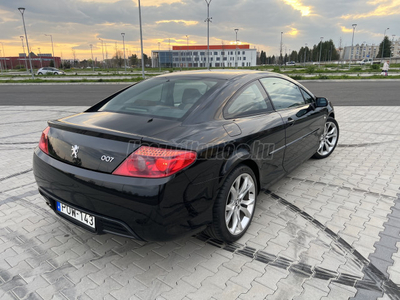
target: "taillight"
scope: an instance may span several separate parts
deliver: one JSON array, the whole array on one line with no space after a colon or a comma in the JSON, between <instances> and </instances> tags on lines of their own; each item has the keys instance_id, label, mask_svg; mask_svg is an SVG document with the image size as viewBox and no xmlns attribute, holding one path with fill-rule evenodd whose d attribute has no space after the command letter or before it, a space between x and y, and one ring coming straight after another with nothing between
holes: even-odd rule
<instances>
[{"instance_id":1,"label":"taillight","mask_svg":"<svg viewBox=\"0 0 400 300\"><path fill-rule=\"evenodd\" d=\"M195 162L197 156L196 152L181 150L175 150L152 147L142 146L127 157L123 163L113 172L114 175L118 175L135 177L154 178L160 178L169 176L181 170Z\"/></svg>"},{"instance_id":2,"label":"taillight","mask_svg":"<svg viewBox=\"0 0 400 300\"><path fill-rule=\"evenodd\" d=\"M48 133L50 129L50 127L47 127L42 133L39 143L39 148L44 152L47 154L49 154L48 149Z\"/></svg>"}]
</instances>

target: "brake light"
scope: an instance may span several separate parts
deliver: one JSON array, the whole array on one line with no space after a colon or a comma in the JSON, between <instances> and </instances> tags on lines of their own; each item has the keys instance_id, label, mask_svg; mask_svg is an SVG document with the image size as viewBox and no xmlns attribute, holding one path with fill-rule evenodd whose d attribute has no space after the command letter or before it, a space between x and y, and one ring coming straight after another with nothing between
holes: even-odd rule
<instances>
[{"instance_id":1,"label":"brake light","mask_svg":"<svg viewBox=\"0 0 400 300\"><path fill-rule=\"evenodd\" d=\"M47 127L42 133L39 143L39 148L44 152L47 154L49 154L48 149L48 133L50 129L50 127Z\"/></svg>"},{"instance_id":2,"label":"brake light","mask_svg":"<svg viewBox=\"0 0 400 300\"><path fill-rule=\"evenodd\" d=\"M150 178L160 178L169 176L181 170L195 162L197 156L196 152L181 150L175 150L152 147L142 146L127 157L125 160L113 173L115 175Z\"/></svg>"}]
</instances>

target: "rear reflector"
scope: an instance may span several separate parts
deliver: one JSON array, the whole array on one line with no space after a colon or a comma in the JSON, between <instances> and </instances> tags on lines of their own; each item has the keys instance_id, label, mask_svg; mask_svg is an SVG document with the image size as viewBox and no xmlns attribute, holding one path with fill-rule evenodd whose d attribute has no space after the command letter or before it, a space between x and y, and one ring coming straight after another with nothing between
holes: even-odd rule
<instances>
[{"instance_id":1,"label":"rear reflector","mask_svg":"<svg viewBox=\"0 0 400 300\"><path fill-rule=\"evenodd\" d=\"M39 148L44 152L47 154L49 154L48 147L48 133L50 129L50 127L47 127L42 133L39 143Z\"/></svg>"},{"instance_id":2,"label":"rear reflector","mask_svg":"<svg viewBox=\"0 0 400 300\"><path fill-rule=\"evenodd\" d=\"M160 178L169 176L185 168L195 162L197 156L196 152L181 150L176 150L159 148L153 147L143 146L128 156L125 160L112 174L116 175L149 178Z\"/></svg>"}]
</instances>

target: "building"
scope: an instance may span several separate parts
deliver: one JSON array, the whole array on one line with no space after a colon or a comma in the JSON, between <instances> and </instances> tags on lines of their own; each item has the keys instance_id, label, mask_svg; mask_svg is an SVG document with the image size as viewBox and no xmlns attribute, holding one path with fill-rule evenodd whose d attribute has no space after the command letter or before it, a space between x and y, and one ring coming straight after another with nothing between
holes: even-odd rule
<instances>
[{"instance_id":1,"label":"building","mask_svg":"<svg viewBox=\"0 0 400 300\"><path fill-rule=\"evenodd\" d=\"M392 42L391 57L394 58L400 58L400 38L396 41L395 42L393 38Z\"/></svg>"},{"instance_id":2,"label":"building","mask_svg":"<svg viewBox=\"0 0 400 300\"><path fill-rule=\"evenodd\" d=\"M163 68L191 68L206 67L207 63L207 45L200 45L196 46L174 46L172 50L152 50L152 67L157 68L161 66ZM233 67L237 66L242 67L256 66L257 58L257 49L250 49L250 45L245 44L243 45L209 45L209 63L210 67Z\"/></svg>"},{"instance_id":3,"label":"building","mask_svg":"<svg viewBox=\"0 0 400 300\"><path fill-rule=\"evenodd\" d=\"M20 53L19 56L11 57L0 57L0 62L3 69L9 69L30 68L29 57L24 53ZM51 62L54 61L55 67L59 67L61 63L60 57L54 57L50 54L40 54L36 55L35 53L31 52L31 60L33 69L38 69L42 67L49 67Z\"/></svg>"},{"instance_id":4,"label":"building","mask_svg":"<svg viewBox=\"0 0 400 300\"><path fill-rule=\"evenodd\" d=\"M377 55L379 51L379 45L357 44L352 47L350 46L344 47L343 55L342 59L345 60L361 60L365 58L376 58Z\"/></svg>"},{"instance_id":5,"label":"building","mask_svg":"<svg viewBox=\"0 0 400 300\"><path fill-rule=\"evenodd\" d=\"M347 60L361 60L365 58L370 58L374 59L377 57L379 50L379 45L358 44L354 46L353 45L353 49L351 46L344 47L344 50L342 59ZM392 40L391 57L396 58L400 58L400 38L396 41Z\"/></svg>"}]
</instances>

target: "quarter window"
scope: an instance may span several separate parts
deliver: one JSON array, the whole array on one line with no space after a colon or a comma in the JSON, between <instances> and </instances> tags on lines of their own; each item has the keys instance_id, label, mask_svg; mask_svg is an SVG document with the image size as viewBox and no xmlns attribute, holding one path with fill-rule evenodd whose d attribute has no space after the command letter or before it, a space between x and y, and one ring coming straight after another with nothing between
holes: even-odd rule
<instances>
[{"instance_id":1,"label":"quarter window","mask_svg":"<svg viewBox=\"0 0 400 300\"><path fill-rule=\"evenodd\" d=\"M228 118L243 116L253 115L270 110L270 108L267 104L266 100L261 91L257 82L252 83L238 94L233 100L234 101L229 102L224 112L224 116Z\"/></svg>"},{"instance_id":2,"label":"quarter window","mask_svg":"<svg viewBox=\"0 0 400 300\"><path fill-rule=\"evenodd\" d=\"M291 107L301 106L305 104L303 97L298 87L294 84L284 79L276 78L264 78L260 80L267 91L274 106L276 110L284 109Z\"/></svg>"}]
</instances>

